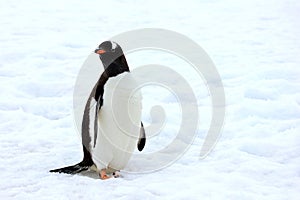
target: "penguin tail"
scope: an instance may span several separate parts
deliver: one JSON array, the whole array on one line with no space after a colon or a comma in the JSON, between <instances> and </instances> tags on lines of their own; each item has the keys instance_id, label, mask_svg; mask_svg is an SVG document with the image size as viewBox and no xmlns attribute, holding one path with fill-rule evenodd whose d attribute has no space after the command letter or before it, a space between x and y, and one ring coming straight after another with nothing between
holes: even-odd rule
<instances>
[{"instance_id":1,"label":"penguin tail","mask_svg":"<svg viewBox=\"0 0 300 200\"><path fill-rule=\"evenodd\" d=\"M91 165L88 165L82 161L82 162L79 163L74 165L61 168L51 170L48 172L56 173L60 173L73 174L80 173L80 172L88 170Z\"/></svg>"},{"instance_id":2,"label":"penguin tail","mask_svg":"<svg viewBox=\"0 0 300 200\"><path fill-rule=\"evenodd\" d=\"M51 170L48 172L56 173L60 173L73 174L80 173L80 172L88 170L90 166L91 167L94 164L92 160L91 156L88 150L83 146L84 157L82 161L79 163L74 165L61 168Z\"/></svg>"}]
</instances>

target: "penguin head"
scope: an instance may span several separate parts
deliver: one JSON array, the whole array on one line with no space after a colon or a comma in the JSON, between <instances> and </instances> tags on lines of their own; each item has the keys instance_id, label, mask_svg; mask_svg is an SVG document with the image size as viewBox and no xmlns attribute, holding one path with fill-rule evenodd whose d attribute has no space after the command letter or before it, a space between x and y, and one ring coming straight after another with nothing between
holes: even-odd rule
<instances>
[{"instance_id":1,"label":"penguin head","mask_svg":"<svg viewBox=\"0 0 300 200\"><path fill-rule=\"evenodd\" d=\"M102 62L106 72L110 76L108 77L115 76L126 71L130 71L125 57L122 49L118 43L111 41L104 41L104 42L100 44L98 48L94 51L97 54L99 54L99 57Z\"/></svg>"}]
</instances>

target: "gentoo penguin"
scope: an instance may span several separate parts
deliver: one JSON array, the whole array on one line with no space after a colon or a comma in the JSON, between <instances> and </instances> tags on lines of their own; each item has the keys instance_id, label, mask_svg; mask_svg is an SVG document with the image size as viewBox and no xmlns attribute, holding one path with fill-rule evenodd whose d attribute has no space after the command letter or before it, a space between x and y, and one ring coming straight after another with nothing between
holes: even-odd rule
<instances>
[{"instance_id":1,"label":"gentoo penguin","mask_svg":"<svg viewBox=\"0 0 300 200\"><path fill-rule=\"evenodd\" d=\"M67 167L51 170L49 172L55 172L73 174L81 172L90 169L96 170L99 174L101 179L105 179L110 178L109 173L116 177L119 171L125 168L137 144L138 151L142 151L146 142L145 130L141 121L141 94L135 91L133 94L132 90L136 83L131 75L125 56L121 48L116 42L110 41L105 41L94 51L99 57L103 64L104 70L92 91L88 99L84 110L81 131L83 151L84 158L80 163Z\"/></svg>"}]
</instances>

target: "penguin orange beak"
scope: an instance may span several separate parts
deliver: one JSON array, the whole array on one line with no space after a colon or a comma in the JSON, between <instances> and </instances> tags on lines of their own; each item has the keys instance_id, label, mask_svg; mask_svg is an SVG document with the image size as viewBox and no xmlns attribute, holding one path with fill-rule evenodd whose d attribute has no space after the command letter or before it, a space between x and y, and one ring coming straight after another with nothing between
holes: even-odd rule
<instances>
[{"instance_id":1,"label":"penguin orange beak","mask_svg":"<svg viewBox=\"0 0 300 200\"><path fill-rule=\"evenodd\" d=\"M98 54L102 54L106 53L106 51L102 49L96 49L94 52Z\"/></svg>"}]
</instances>

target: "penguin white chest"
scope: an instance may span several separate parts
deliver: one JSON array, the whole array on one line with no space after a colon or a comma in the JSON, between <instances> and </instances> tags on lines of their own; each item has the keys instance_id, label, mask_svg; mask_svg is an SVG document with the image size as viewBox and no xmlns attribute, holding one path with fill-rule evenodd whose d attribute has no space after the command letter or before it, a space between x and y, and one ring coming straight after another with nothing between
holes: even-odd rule
<instances>
[{"instance_id":1,"label":"penguin white chest","mask_svg":"<svg viewBox=\"0 0 300 200\"><path fill-rule=\"evenodd\" d=\"M103 104L98 114L98 127L96 143L95 147L92 150L92 158L98 170L105 169L110 169L111 171L120 170L124 168L128 162L136 145L139 138L139 129L141 121L141 111L142 107L141 102L141 93L133 90L136 89L136 83L129 73L124 73L109 79L106 83L104 87Z\"/></svg>"}]
</instances>

